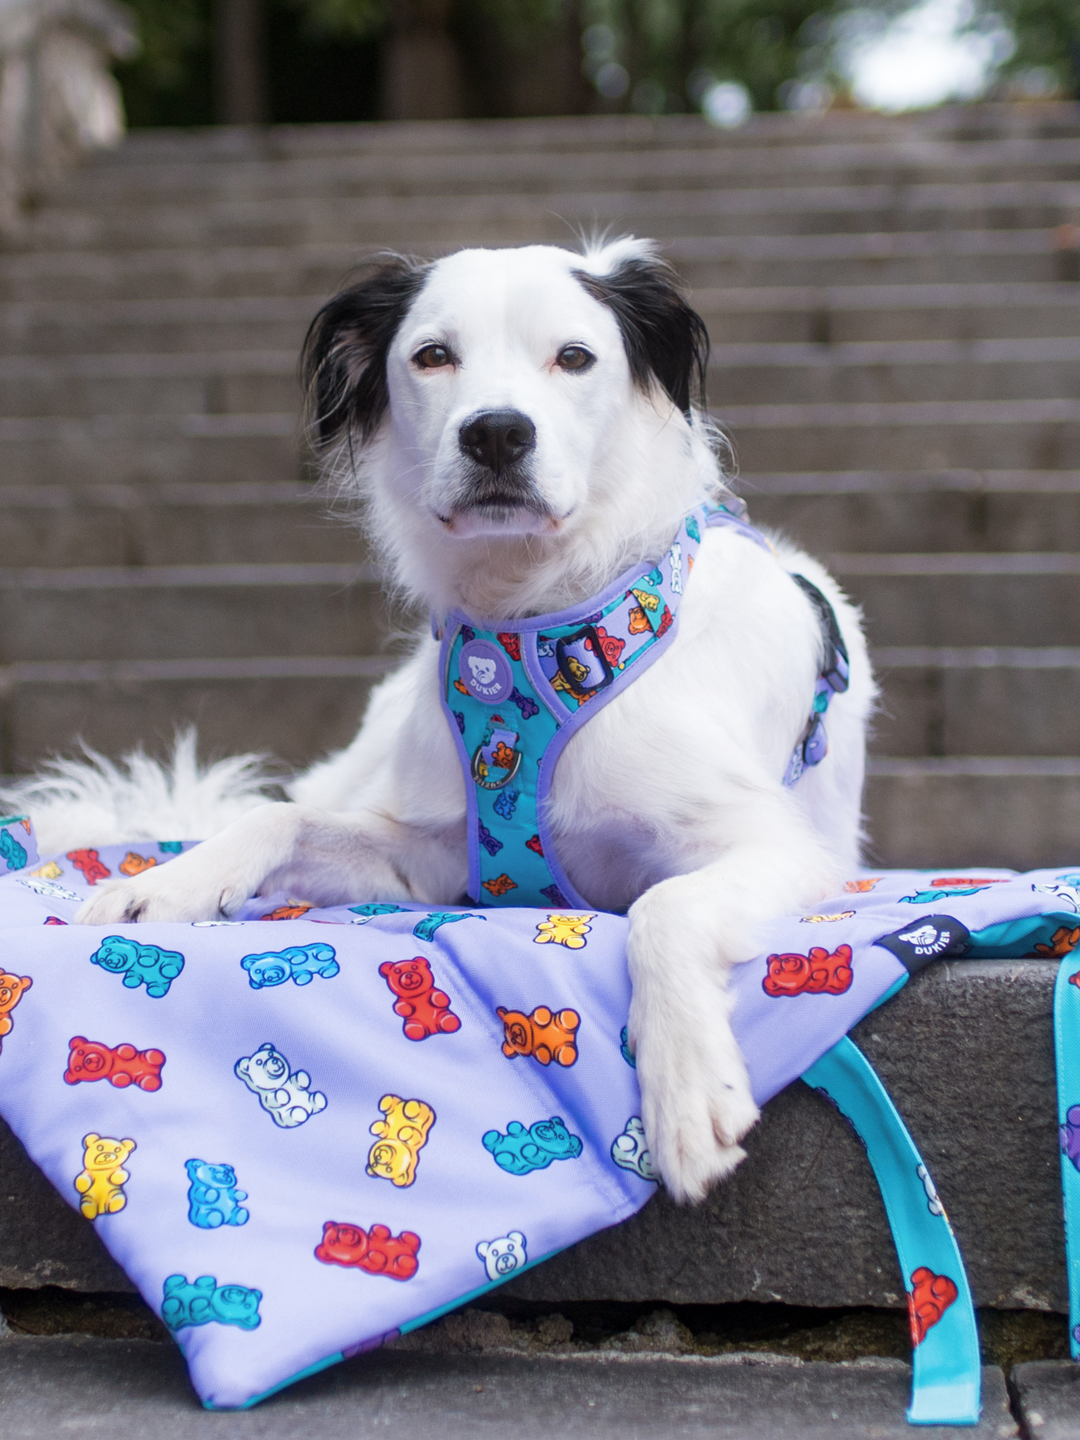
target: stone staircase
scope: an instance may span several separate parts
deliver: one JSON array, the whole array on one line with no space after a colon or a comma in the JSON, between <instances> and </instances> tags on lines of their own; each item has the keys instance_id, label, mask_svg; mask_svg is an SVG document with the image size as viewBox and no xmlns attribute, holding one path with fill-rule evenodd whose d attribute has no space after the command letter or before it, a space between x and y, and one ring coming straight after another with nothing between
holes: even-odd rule
<instances>
[{"instance_id":1,"label":"stone staircase","mask_svg":"<svg viewBox=\"0 0 1080 1440\"><path fill-rule=\"evenodd\" d=\"M884 688L868 797L874 857L885 864L1056 863L1076 854L1080 822L1080 424L1080 109L1043 104L950 109L917 118L760 116L742 132L720 133L691 118L613 118L141 133L69 178L0 262L0 770L21 771L80 736L112 755L141 739L158 747L180 722L197 720L208 750L266 749L298 765L351 737L370 683L391 664L402 617L386 614L361 543L310 499L297 424L296 354L308 320L357 259L383 246L434 254L465 244L567 243L575 226L654 235L692 287L714 341L709 397L736 444L743 492L757 521L783 527L824 558L863 605Z\"/></svg>"}]
</instances>

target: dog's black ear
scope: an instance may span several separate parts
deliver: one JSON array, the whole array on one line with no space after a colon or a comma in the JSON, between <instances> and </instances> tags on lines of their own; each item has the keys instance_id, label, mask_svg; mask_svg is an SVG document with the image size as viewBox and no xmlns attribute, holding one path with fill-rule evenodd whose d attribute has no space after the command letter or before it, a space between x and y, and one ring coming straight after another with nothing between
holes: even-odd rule
<instances>
[{"instance_id":1,"label":"dog's black ear","mask_svg":"<svg viewBox=\"0 0 1080 1440\"><path fill-rule=\"evenodd\" d=\"M424 282L431 265L392 254L373 263L361 279L326 303L311 322L301 354L301 378L306 396L308 414L320 447L329 446L345 432L355 433L362 442L376 430L389 402L386 372L386 353L408 308Z\"/></svg>"},{"instance_id":2,"label":"dog's black ear","mask_svg":"<svg viewBox=\"0 0 1080 1440\"><path fill-rule=\"evenodd\" d=\"M647 392L657 381L676 406L688 417L692 406L705 407L705 373L709 356L709 341L706 325L686 301L673 270L664 262L652 256L632 255L618 262L610 272L600 275L577 269L574 274L587 291L612 311L621 330L633 381Z\"/></svg>"}]
</instances>

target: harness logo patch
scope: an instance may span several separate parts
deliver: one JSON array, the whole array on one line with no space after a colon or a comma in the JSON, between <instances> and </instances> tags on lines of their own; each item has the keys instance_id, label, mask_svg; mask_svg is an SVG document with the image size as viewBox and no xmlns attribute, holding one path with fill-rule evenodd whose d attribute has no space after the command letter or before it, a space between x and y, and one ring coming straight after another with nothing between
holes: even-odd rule
<instances>
[{"instance_id":1,"label":"harness logo patch","mask_svg":"<svg viewBox=\"0 0 1080 1440\"><path fill-rule=\"evenodd\" d=\"M505 655L499 648L487 641L475 639L463 646L459 659L459 675L467 693L484 704L495 704L509 697L514 688L512 672Z\"/></svg>"},{"instance_id":2,"label":"harness logo patch","mask_svg":"<svg viewBox=\"0 0 1080 1440\"><path fill-rule=\"evenodd\" d=\"M959 920L947 915L923 916L913 924L878 939L874 943L891 951L909 971L916 971L932 961L944 957L960 957L967 953L971 944L969 931Z\"/></svg>"}]
</instances>

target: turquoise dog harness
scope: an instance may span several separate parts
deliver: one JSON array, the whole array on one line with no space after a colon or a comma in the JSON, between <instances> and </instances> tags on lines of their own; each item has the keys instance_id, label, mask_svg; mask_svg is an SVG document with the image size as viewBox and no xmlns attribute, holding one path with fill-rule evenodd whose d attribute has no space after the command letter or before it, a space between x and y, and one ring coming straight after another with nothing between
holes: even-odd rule
<instances>
[{"instance_id":1,"label":"turquoise dog harness","mask_svg":"<svg viewBox=\"0 0 1080 1440\"><path fill-rule=\"evenodd\" d=\"M680 603L700 545L703 528L725 526L775 554L766 539L730 506L703 504L686 517L668 551L653 567L628 569L600 594L569 610L525 620L479 621L459 613L451 614L441 629L443 702L465 774L468 804L469 894L478 905L588 906L567 877L556 854L545 811L555 766L565 745L578 729L658 658L675 637ZM791 575L814 608L821 627L824 653L807 721L783 776L785 785L795 785L806 767L819 764L828 750L823 718L832 695L848 688L848 656L832 607L819 589L801 575Z\"/></svg>"}]
</instances>

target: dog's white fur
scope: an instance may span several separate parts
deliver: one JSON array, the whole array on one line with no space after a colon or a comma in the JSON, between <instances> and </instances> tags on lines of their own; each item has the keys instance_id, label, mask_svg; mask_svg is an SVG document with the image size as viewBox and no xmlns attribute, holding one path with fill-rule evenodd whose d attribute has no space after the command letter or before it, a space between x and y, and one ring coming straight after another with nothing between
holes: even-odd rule
<instances>
[{"instance_id":1,"label":"dog's white fur","mask_svg":"<svg viewBox=\"0 0 1080 1440\"><path fill-rule=\"evenodd\" d=\"M875 692L858 614L818 563L778 540L779 559L731 530L707 530L684 597L677 634L667 653L573 737L556 769L549 821L573 885L599 909L630 909L631 1031L642 1090L643 1119L655 1162L675 1198L696 1199L740 1161L739 1140L758 1116L729 1023L726 979L732 966L756 954L755 928L770 917L813 907L858 865L865 728ZM660 557L689 509L724 489L704 422L687 419L660 389L635 387L617 318L572 274L576 268L602 277L652 252L640 241L619 241L578 256L550 247L461 252L437 263L409 307L386 356L389 408L368 444L341 451L337 467L367 498L370 528L398 586L439 616L455 605L478 617L513 617L559 610L597 592L628 565ZM440 703L437 642L423 637L408 661L377 688L355 742L293 782L290 803L261 804L176 861L129 880L102 883L77 917L86 924L231 916L250 895L284 890L312 901L461 901L467 884L465 781ZM458 429L477 410L523 410L535 423L534 506L496 513L471 506ZM829 756L789 790L780 781L809 713L822 648L818 619L787 571L800 571L830 597L851 655L851 686L829 708ZM554 359L570 342L586 346L597 359L587 373L565 373ZM411 358L433 342L451 348L457 363L422 371ZM91 838L85 824L71 832L82 845Z\"/></svg>"}]
</instances>

